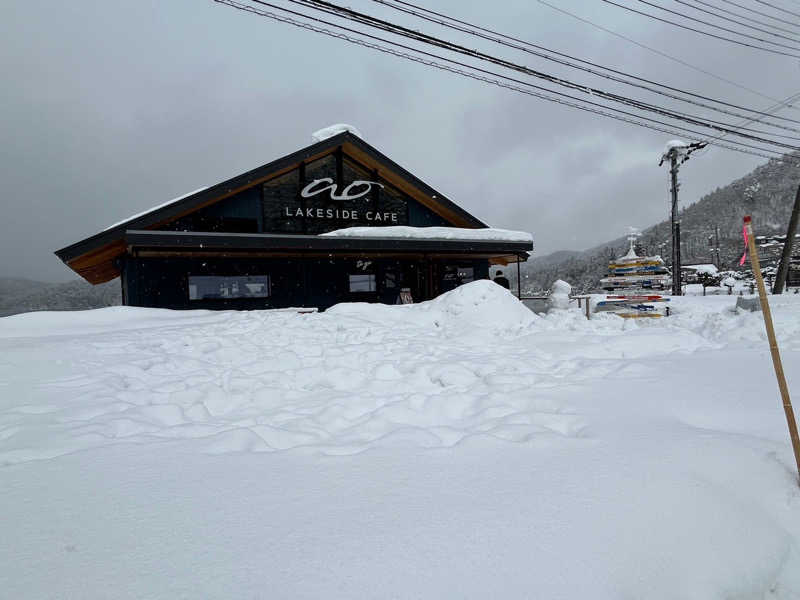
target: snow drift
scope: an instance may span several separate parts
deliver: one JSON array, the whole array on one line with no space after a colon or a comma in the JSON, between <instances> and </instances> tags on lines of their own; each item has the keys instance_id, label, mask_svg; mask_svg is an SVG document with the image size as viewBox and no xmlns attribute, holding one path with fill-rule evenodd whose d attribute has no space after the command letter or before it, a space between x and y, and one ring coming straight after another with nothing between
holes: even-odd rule
<instances>
[{"instance_id":1,"label":"snow drift","mask_svg":"<svg viewBox=\"0 0 800 600\"><path fill-rule=\"evenodd\" d=\"M0 580L7 597L262 597L323 598L388 597L797 598L800 593L800 495L759 314L735 312L735 296L674 298L674 317L640 324L603 313L589 321L574 307L535 317L501 286L479 280L423 304L402 306L342 304L316 315L281 311L223 312L114 308L80 312L26 314L0 319L0 508L5 520L0 550ZM791 390L800 367L800 297L774 297L773 310Z\"/></svg>"}]
</instances>

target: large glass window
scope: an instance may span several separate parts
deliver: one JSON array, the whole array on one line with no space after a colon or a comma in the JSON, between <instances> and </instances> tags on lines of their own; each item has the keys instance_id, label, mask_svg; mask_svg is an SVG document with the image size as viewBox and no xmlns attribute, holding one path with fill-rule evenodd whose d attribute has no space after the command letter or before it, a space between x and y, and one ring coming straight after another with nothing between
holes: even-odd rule
<instances>
[{"instance_id":1,"label":"large glass window","mask_svg":"<svg viewBox=\"0 0 800 600\"><path fill-rule=\"evenodd\" d=\"M473 267L458 266L452 265L445 265L443 273L443 280L447 282L452 282L454 286L456 286L474 281L474 271Z\"/></svg>"},{"instance_id":2,"label":"large glass window","mask_svg":"<svg viewBox=\"0 0 800 600\"><path fill-rule=\"evenodd\" d=\"M474 268L470 266L454 265L444 265L441 272L441 287L440 292L444 292L449 291L463 284L474 281Z\"/></svg>"},{"instance_id":3,"label":"large glass window","mask_svg":"<svg viewBox=\"0 0 800 600\"><path fill-rule=\"evenodd\" d=\"M249 298L266 298L270 296L270 279L268 275L248 276L197 276L189 275L189 300Z\"/></svg>"},{"instance_id":4,"label":"large glass window","mask_svg":"<svg viewBox=\"0 0 800 600\"><path fill-rule=\"evenodd\" d=\"M350 292L372 292L376 291L376 281L375 274L368 273L370 274L353 274L349 275L349 288Z\"/></svg>"}]
</instances>

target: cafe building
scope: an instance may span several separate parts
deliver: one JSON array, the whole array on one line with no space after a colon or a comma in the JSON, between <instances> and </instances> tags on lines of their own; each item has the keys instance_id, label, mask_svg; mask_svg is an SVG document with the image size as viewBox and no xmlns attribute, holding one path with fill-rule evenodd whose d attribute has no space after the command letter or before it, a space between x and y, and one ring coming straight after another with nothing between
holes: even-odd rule
<instances>
[{"instance_id":1,"label":"cafe building","mask_svg":"<svg viewBox=\"0 0 800 600\"><path fill-rule=\"evenodd\" d=\"M321 310L340 302L361 301L393 304L428 300L465 282L489 277L491 265L509 265L527 260L532 240L476 235L488 226L349 131L345 131L223 182L168 202L55 252L58 258L93 285L120 277L124 305L178 309L251 309L313 306Z\"/></svg>"}]
</instances>

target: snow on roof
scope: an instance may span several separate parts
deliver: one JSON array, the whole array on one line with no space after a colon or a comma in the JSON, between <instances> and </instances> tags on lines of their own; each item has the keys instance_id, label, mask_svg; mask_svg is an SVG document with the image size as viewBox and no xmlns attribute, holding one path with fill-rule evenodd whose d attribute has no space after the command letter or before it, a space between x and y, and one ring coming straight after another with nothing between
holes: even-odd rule
<instances>
[{"instance_id":1,"label":"snow on roof","mask_svg":"<svg viewBox=\"0 0 800 600\"><path fill-rule=\"evenodd\" d=\"M341 229L321 234L323 236L342 237L377 238L434 239L478 240L525 242L533 242L532 234L527 232L490 228L473 229L467 228L443 227L419 227L401 226L367 227L361 226Z\"/></svg>"},{"instance_id":2,"label":"snow on roof","mask_svg":"<svg viewBox=\"0 0 800 600\"><path fill-rule=\"evenodd\" d=\"M363 136L357 128L348 124L340 123L338 124L334 124L316 131L311 134L312 138L314 142L320 142L344 132L349 132L363 140Z\"/></svg>"},{"instance_id":3,"label":"snow on roof","mask_svg":"<svg viewBox=\"0 0 800 600\"><path fill-rule=\"evenodd\" d=\"M150 212L160 209L178 201L193 195L206 189L208 189L208 186L204 186L193 191L170 200L157 206L148 209L131 216L105 228L103 231L107 231L125 223L145 215Z\"/></svg>"},{"instance_id":4,"label":"snow on roof","mask_svg":"<svg viewBox=\"0 0 800 600\"><path fill-rule=\"evenodd\" d=\"M639 258L636 252L633 244L632 243L626 255L621 258L623 259L634 259Z\"/></svg>"},{"instance_id":5,"label":"snow on roof","mask_svg":"<svg viewBox=\"0 0 800 600\"><path fill-rule=\"evenodd\" d=\"M679 148L678 155L685 154L687 149L688 149L689 145L681 140L676 139L668 141L665 145L662 154L662 158L667 158L670 152L674 148Z\"/></svg>"},{"instance_id":6,"label":"snow on roof","mask_svg":"<svg viewBox=\"0 0 800 600\"><path fill-rule=\"evenodd\" d=\"M707 273L711 275L715 275L719 272L716 266L712 264L698 264L696 265L684 265L681 267L682 269L693 270L699 273Z\"/></svg>"}]
</instances>

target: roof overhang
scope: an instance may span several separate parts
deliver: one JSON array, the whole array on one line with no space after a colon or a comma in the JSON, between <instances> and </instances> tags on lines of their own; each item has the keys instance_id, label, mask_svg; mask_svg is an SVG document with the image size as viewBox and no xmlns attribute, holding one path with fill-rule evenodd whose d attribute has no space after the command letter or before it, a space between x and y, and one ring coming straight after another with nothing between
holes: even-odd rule
<instances>
[{"instance_id":1,"label":"roof overhang","mask_svg":"<svg viewBox=\"0 0 800 600\"><path fill-rule=\"evenodd\" d=\"M219 255L227 253L234 255L245 252L250 254L277 255L335 254L340 255L393 255L412 254L437 255L467 255L507 261L513 259L526 260L533 243L524 241L412 238L341 237L308 235L157 231L145 230L132 230L126 232L124 238L127 251L133 254L145 252L171 252L174 257L178 253L185 255Z\"/></svg>"},{"instance_id":2,"label":"roof overhang","mask_svg":"<svg viewBox=\"0 0 800 600\"><path fill-rule=\"evenodd\" d=\"M89 282L95 284L111 280L120 274L118 260L126 251L125 234L131 230L151 230L229 197L246 189L287 173L303 162L309 162L325 156L339 148L354 159L373 170L382 178L443 218L455 227L486 228L486 224L419 179L360 138L348 132L344 132L260 167L147 212L55 252L60 259Z\"/></svg>"}]
</instances>

